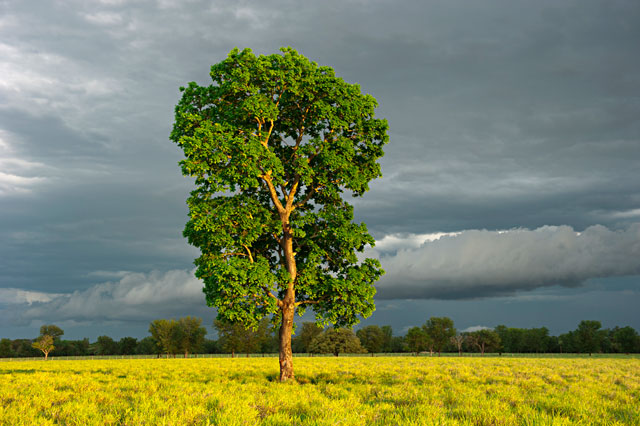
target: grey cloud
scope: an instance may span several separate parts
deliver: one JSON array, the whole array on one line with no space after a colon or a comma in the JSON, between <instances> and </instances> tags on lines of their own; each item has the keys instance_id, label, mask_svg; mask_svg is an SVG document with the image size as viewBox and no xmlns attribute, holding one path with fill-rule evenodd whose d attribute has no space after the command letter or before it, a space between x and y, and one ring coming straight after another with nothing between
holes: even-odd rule
<instances>
[{"instance_id":1,"label":"grey cloud","mask_svg":"<svg viewBox=\"0 0 640 426\"><path fill-rule=\"evenodd\" d=\"M502 296L549 286L577 287L590 278L636 275L640 273L640 222L622 230L612 230L596 224L579 233L567 226L547 226L534 230L484 231L472 230L426 242L417 248L400 249L396 253L378 256L387 273L378 284L378 299L463 299Z\"/></svg>"},{"instance_id":2,"label":"grey cloud","mask_svg":"<svg viewBox=\"0 0 640 426\"><path fill-rule=\"evenodd\" d=\"M487 2L449 1L357 1L295 2L288 0L240 1L99 0L10 1L0 3L0 287L53 293L81 291L105 279L91 271L138 271L188 269L196 254L181 238L190 183L179 175L180 150L168 141L179 87L189 81L209 84L209 66L223 59L232 47L249 47L259 54L275 53L280 46L290 45L314 61L334 67L337 74L375 96L380 104L378 115L389 120L391 141L382 160L384 177L374 182L364 198L354 200L358 220L364 220L376 238L477 229L537 228L549 223L583 229L598 223L614 229L636 221L640 202L640 170L639 72L640 5L635 1L578 0L558 1L492 0Z\"/></svg>"}]
</instances>

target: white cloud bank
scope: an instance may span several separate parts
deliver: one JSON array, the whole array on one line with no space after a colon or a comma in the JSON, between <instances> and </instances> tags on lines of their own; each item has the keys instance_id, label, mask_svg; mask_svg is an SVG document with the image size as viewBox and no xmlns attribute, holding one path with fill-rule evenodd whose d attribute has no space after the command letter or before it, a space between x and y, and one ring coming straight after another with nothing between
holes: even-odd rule
<instances>
[{"instance_id":1,"label":"white cloud bank","mask_svg":"<svg viewBox=\"0 0 640 426\"><path fill-rule=\"evenodd\" d=\"M41 320L50 322L70 320L79 321L143 321L176 316L193 315L195 310L206 308L202 282L194 277L194 271L180 270L172 270L164 273L154 272L147 274L129 272L123 274L119 281L96 284L86 290L65 294L48 295L40 292L40 299L24 310L19 321Z\"/></svg>"},{"instance_id":2,"label":"white cloud bank","mask_svg":"<svg viewBox=\"0 0 640 426\"><path fill-rule=\"evenodd\" d=\"M377 286L379 299L463 299L509 295L542 287L557 285L571 287L579 286L589 278L634 275L640 274L640 223L636 223L623 230L612 230L600 225L592 226L579 233L568 226L545 226L534 230L520 229L505 231L472 230L426 238L414 235L406 237L404 248L397 240L387 237L380 242L394 241L395 252L389 253L385 244L366 253L379 258L386 273Z\"/></svg>"},{"instance_id":3,"label":"white cloud bank","mask_svg":"<svg viewBox=\"0 0 640 426\"><path fill-rule=\"evenodd\" d=\"M378 299L463 299L504 296L547 286L578 286L589 278L640 274L640 222L625 229L616 231L597 225L578 232L567 226L547 226L532 230L522 229L503 231L469 230L456 233L413 235L390 235L380 240L375 248L368 251L367 255L378 257L387 273L378 284ZM14 289L0 289L0 305L11 306L20 316L14 320L21 322L40 321L149 321L154 319L190 315L202 315L211 308L206 307L201 281L195 278L193 269L146 273L97 271L90 275L114 279L111 281L94 285L85 290L66 294L37 292Z\"/></svg>"}]
</instances>

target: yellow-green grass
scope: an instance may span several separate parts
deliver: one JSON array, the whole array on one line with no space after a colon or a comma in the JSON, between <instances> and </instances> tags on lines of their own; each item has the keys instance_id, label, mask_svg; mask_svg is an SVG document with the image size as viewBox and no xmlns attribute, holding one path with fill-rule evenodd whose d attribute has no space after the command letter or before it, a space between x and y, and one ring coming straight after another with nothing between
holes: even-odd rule
<instances>
[{"instance_id":1,"label":"yellow-green grass","mask_svg":"<svg viewBox=\"0 0 640 426\"><path fill-rule=\"evenodd\" d=\"M187 425L191 424L244 425L262 424L267 425L457 425L563 425L567 424L640 425L640 358L599 359L407 357L351 357L347 358L294 358L297 382L281 384L277 382L278 369L277 358L160 359L0 362L0 425L39 425L58 424L81 425Z\"/></svg>"}]
</instances>

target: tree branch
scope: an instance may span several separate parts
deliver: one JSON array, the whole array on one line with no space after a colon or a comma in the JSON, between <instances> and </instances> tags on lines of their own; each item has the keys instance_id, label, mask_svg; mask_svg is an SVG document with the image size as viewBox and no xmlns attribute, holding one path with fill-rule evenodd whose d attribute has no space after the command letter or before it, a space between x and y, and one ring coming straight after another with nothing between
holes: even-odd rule
<instances>
[{"instance_id":1,"label":"tree branch","mask_svg":"<svg viewBox=\"0 0 640 426\"><path fill-rule=\"evenodd\" d=\"M243 244L243 246L246 250L251 263L254 263L253 257L250 250L249 250L248 246Z\"/></svg>"},{"instance_id":2,"label":"tree branch","mask_svg":"<svg viewBox=\"0 0 640 426\"><path fill-rule=\"evenodd\" d=\"M321 301L317 300L307 300L303 301L297 302L295 304L296 307L303 304L317 304Z\"/></svg>"},{"instance_id":3,"label":"tree branch","mask_svg":"<svg viewBox=\"0 0 640 426\"><path fill-rule=\"evenodd\" d=\"M280 214L285 214L285 209L279 199L277 194L276 189L273 183L271 175L271 171L269 171L260 176L268 186L269 193L272 201Z\"/></svg>"}]
</instances>

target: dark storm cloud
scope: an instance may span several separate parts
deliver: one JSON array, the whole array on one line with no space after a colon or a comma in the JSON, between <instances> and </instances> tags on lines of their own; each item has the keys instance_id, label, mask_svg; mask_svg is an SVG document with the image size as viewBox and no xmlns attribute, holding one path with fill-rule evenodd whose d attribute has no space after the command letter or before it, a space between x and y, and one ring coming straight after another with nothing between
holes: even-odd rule
<instances>
[{"instance_id":1,"label":"dark storm cloud","mask_svg":"<svg viewBox=\"0 0 640 426\"><path fill-rule=\"evenodd\" d=\"M581 232L575 232L571 227L544 227L533 230L520 229L505 231L463 231L434 239L429 236L412 236L408 238L384 238L371 253L377 254L386 272L378 285L378 299L467 299L510 295L550 286L576 287L593 278L640 275L640 222L623 230L613 231L598 225L590 227ZM398 241L411 242L403 247L399 246ZM385 252L390 244L392 252Z\"/></svg>"},{"instance_id":2,"label":"dark storm cloud","mask_svg":"<svg viewBox=\"0 0 640 426\"><path fill-rule=\"evenodd\" d=\"M613 229L626 229L640 218L640 100L640 56L636 54L640 30L640 5L633 0L515 1L356 1L296 2L284 0L246 1L95 0L25 1L0 1L0 288L50 294L81 292L105 282L94 272L188 270L196 253L181 239L190 181L179 176L180 151L168 141L179 86L191 80L207 85L210 65L223 59L232 47L251 47L256 53L269 54L288 44L319 64L332 66L346 81L355 82L379 101L378 115L389 120L391 141L382 160L384 177L374 182L364 198L354 200L357 219L365 221L378 241L391 234L420 234L479 229L538 228L547 225L566 225L582 231L597 223Z\"/></svg>"}]
</instances>

